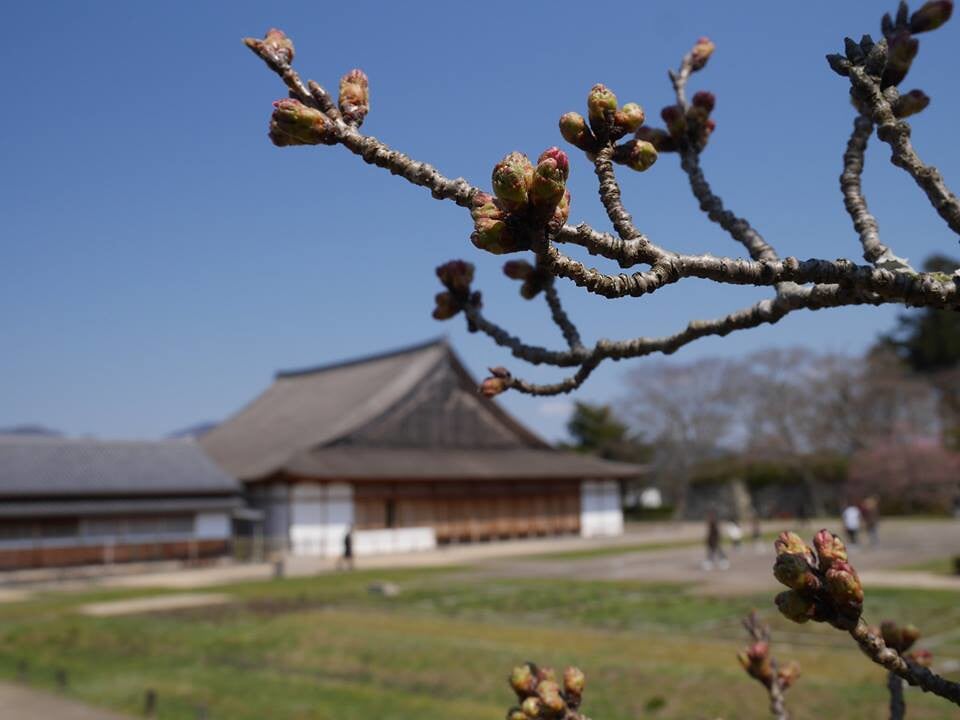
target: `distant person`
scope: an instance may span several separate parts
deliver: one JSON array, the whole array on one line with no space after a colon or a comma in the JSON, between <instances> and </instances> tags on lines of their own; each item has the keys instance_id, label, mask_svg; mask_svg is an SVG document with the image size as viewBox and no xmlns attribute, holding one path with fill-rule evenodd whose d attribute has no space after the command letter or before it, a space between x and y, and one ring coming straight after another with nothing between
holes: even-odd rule
<instances>
[{"instance_id":1,"label":"distant person","mask_svg":"<svg viewBox=\"0 0 960 720\"><path fill-rule=\"evenodd\" d=\"M864 525L870 545L875 548L878 544L879 501L876 496L870 496L863 501L862 506L862 512Z\"/></svg>"},{"instance_id":2,"label":"distant person","mask_svg":"<svg viewBox=\"0 0 960 720\"><path fill-rule=\"evenodd\" d=\"M342 555L338 560L336 565L337 569L346 569L353 570L355 566L354 562L353 541L354 529L352 525L347 528L343 538L343 548Z\"/></svg>"},{"instance_id":3,"label":"distant person","mask_svg":"<svg viewBox=\"0 0 960 720\"><path fill-rule=\"evenodd\" d=\"M707 556L704 562L703 566L705 570L711 570L715 567L722 569L729 567L729 562L721 546L721 540L719 524L717 518L716 513L710 512L707 517L707 527L706 544Z\"/></svg>"},{"instance_id":4,"label":"distant person","mask_svg":"<svg viewBox=\"0 0 960 720\"><path fill-rule=\"evenodd\" d=\"M743 531L738 521L734 519L726 523L726 534L732 545L735 552L739 552L741 548L743 536Z\"/></svg>"},{"instance_id":5,"label":"distant person","mask_svg":"<svg viewBox=\"0 0 960 720\"><path fill-rule=\"evenodd\" d=\"M801 528L806 527L809 517L807 511L807 507L805 503L801 502L799 505L797 512L797 517L798 523Z\"/></svg>"},{"instance_id":6,"label":"distant person","mask_svg":"<svg viewBox=\"0 0 960 720\"><path fill-rule=\"evenodd\" d=\"M852 546L856 546L861 523L862 515L860 508L851 502L842 512L842 520L845 531L849 541Z\"/></svg>"}]
</instances>

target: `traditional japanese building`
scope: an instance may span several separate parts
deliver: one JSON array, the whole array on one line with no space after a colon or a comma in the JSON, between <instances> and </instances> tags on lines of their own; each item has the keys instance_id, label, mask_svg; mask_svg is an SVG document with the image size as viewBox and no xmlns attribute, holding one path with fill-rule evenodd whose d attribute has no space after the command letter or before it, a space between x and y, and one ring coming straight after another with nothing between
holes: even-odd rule
<instances>
[{"instance_id":1,"label":"traditional japanese building","mask_svg":"<svg viewBox=\"0 0 960 720\"><path fill-rule=\"evenodd\" d=\"M199 559L228 553L232 534L231 514L243 504L240 484L215 465L193 441L112 441L19 435L0 435L0 569L75 565L168 559Z\"/></svg>"},{"instance_id":2,"label":"traditional japanese building","mask_svg":"<svg viewBox=\"0 0 960 720\"><path fill-rule=\"evenodd\" d=\"M435 341L389 353L320 367L278 373L272 385L238 413L200 438L201 445L224 470L245 483L249 505L264 512L265 534L274 546L299 554L339 555L346 530L352 526L357 554L425 549L445 543L557 534L605 535L622 533L619 481L643 474L643 467L555 450L477 390L477 385L445 341Z\"/></svg>"}]
</instances>

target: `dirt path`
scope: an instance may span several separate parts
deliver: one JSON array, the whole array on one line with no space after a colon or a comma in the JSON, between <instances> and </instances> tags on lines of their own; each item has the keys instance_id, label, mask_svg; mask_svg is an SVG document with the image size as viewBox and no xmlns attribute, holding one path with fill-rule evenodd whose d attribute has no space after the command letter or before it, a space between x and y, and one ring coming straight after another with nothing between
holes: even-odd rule
<instances>
[{"instance_id":1,"label":"dirt path","mask_svg":"<svg viewBox=\"0 0 960 720\"><path fill-rule=\"evenodd\" d=\"M0 717L11 720L129 720L127 717L90 707L74 701L27 687L4 682L0 682Z\"/></svg>"}]
</instances>

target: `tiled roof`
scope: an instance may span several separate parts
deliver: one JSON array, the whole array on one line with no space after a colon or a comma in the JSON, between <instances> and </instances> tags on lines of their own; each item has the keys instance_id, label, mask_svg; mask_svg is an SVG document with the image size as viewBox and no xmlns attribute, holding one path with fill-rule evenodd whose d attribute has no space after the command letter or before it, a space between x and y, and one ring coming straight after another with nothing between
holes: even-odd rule
<instances>
[{"instance_id":1,"label":"tiled roof","mask_svg":"<svg viewBox=\"0 0 960 720\"><path fill-rule=\"evenodd\" d=\"M155 495L205 495L238 493L240 488L236 480L227 475L208 458L196 443L189 441L114 441L27 436L0 436L0 497L104 496Z\"/></svg>"}]
</instances>

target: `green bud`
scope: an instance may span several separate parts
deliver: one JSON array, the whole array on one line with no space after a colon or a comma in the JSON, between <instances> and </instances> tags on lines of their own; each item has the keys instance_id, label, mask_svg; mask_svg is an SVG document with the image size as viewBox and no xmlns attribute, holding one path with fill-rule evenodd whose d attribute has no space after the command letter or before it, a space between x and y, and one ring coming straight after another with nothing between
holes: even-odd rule
<instances>
[{"instance_id":1,"label":"green bud","mask_svg":"<svg viewBox=\"0 0 960 720\"><path fill-rule=\"evenodd\" d=\"M784 530L774 541L774 547L777 555L788 554L794 554L803 556L811 566L815 564L815 556L812 550L798 534Z\"/></svg>"},{"instance_id":2,"label":"green bud","mask_svg":"<svg viewBox=\"0 0 960 720\"><path fill-rule=\"evenodd\" d=\"M636 132L643 124L645 119L645 114L641 106L635 103L628 103L623 106L614 114L614 121L615 125L622 130L624 134Z\"/></svg>"},{"instance_id":3,"label":"green bud","mask_svg":"<svg viewBox=\"0 0 960 720\"><path fill-rule=\"evenodd\" d=\"M846 562L848 559L846 548L842 540L837 536L825 529L821 529L814 537L814 544L819 560L820 571L825 572L836 562Z\"/></svg>"},{"instance_id":4,"label":"green bud","mask_svg":"<svg viewBox=\"0 0 960 720\"><path fill-rule=\"evenodd\" d=\"M844 615L848 617L858 618L862 609L864 597L862 586L856 572L852 566L845 562L837 561L827 570L825 578L827 591L834 602L841 610Z\"/></svg>"},{"instance_id":5,"label":"green bud","mask_svg":"<svg viewBox=\"0 0 960 720\"><path fill-rule=\"evenodd\" d=\"M537 719L541 717L541 709L542 705L541 700L537 697L528 697L522 702L521 709L526 717L532 719Z\"/></svg>"},{"instance_id":6,"label":"green bud","mask_svg":"<svg viewBox=\"0 0 960 720\"><path fill-rule=\"evenodd\" d=\"M477 248L496 254L502 254L516 251L521 249L504 221L488 218L480 218L474 222L474 231L471 235L471 240Z\"/></svg>"},{"instance_id":7,"label":"green bud","mask_svg":"<svg viewBox=\"0 0 960 720\"><path fill-rule=\"evenodd\" d=\"M492 195L482 192L478 192L474 194L470 211L472 217L475 221L482 218L498 220L504 219L504 211Z\"/></svg>"},{"instance_id":8,"label":"green bud","mask_svg":"<svg viewBox=\"0 0 960 720\"><path fill-rule=\"evenodd\" d=\"M893 104L892 108L895 116L899 118L905 118L917 114L926 108L930 104L930 99L922 90L914 89L900 96Z\"/></svg>"},{"instance_id":9,"label":"green bud","mask_svg":"<svg viewBox=\"0 0 960 720\"><path fill-rule=\"evenodd\" d=\"M952 0L930 0L914 12L910 18L909 26L911 32L918 33L930 31L938 28L948 21L952 15L953 5Z\"/></svg>"},{"instance_id":10,"label":"green bud","mask_svg":"<svg viewBox=\"0 0 960 720\"><path fill-rule=\"evenodd\" d=\"M596 150L598 146L597 141L584 118L579 113L573 112L569 112L560 117L559 126L562 137L568 142L578 148L588 152L592 152Z\"/></svg>"},{"instance_id":11,"label":"green bud","mask_svg":"<svg viewBox=\"0 0 960 720\"><path fill-rule=\"evenodd\" d=\"M613 160L639 172L647 171L658 159L658 153L653 144L647 141L634 139L615 147Z\"/></svg>"},{"instance_id":12,"label":"green bud","mask_svg":"<svg viewBox=\"0 0 960 720\"><path fill-rule=\"evenodd\" d=\"M530 191L530 200L534 206L544 208L554 208L563 197L565 190L565 179L567 172L566 155L562 153L562 164L554 157L543 157L538 163L533 175Z\"/></svg>"},{"instance_id":13,"label":"green bud","mask_svg":"<svg viewBox=\"0 0 960 720\"><path fill-rule=\"evenodd\" d=\"M815 591L821 587L820 581L803 555L790 553L785 553L777 556L774 566L774 575L778 581L789 588L796 590Z\"/></svg>"},{"instance_id":14,"label":"green bud","mask_svg":"<svg viewBox=\"0 0 960 720\"><path fill-rule=\"evenodd\" d=\"M556 146L552 146L541 153L537 160L538 165L548 159L553 161L562 174L563 180L566 181L569 176L569 162L567 154Z\"/></svg>"},{"instance_id":15,"label":"green bud","mask_svg":"<svg viewBox=\"0 0 960 720\"><path fill-rule=\"evenodd\" d=\"M802 624L813 618L816 611L816 607L814 601L794 590L789 590L778 594L775 599L775 603L778 609L784 617L794 622Z\"/></svg>"},{"instance_id":16,"label":"green bud","mask_svg":"<svg viewBox=\"0 0 960 720\"><path fill-rule=\"evenodd\" d=\"M368 78L361 69L353 69L341 78L339 86L339 108L345 119L360 125L370 108L369 97L369 87Z\"/></svg>"},{"instance_id":17,"label":"green bud","mask_svg":"<svg viewBox=\"0 0 960 720\"><path fill-rule=\"evenodd\" d=\"M452 318L462 310L462 304L461 300L455 297L454 294L448 291L444 291L435 295L435 307L431 316L437 320L446 320Z\"/></svg>"},{"instance_id":18,"label":"green bud","mask_svg":"<svg viewBox=\"0 0 960 720\"><path fill-rule=\"evenodd\" d=\"M509 683L514 691L521 700L534 695L536 691L536 678L532 667L527 663L514 667L509 677Z\"/></svg>"},{"instance_id":19,"label":"green bud","mask_svg":"<svg viewBox=\"0 0 960 720\"><path fill-rule=\"evenodd\" d=\"M534 169L526 155L518 152L512 152L506 156L495 166L492 176L493 191L496 196L508 210L515 210L525 207L528 202L528 194L533 178Z\"/></svg>"},{"instance_id":20,"label":"green bud","mask_svg":"<svg viewBox=\"0 0 960 720\"><path fill-rule=\"evenodd\" d=\"M269 131L269 137L276 146L331 144L337 143L337 134L333 123L323 112L307 106L295 99L285 98L274 102Z\"/></svg>"},{"instance_id":21,"label":"green bud","mask_svg":"<svg viewBox=\"0 0 960 720\"><path fill-rule=\"evenodd\" d=\"M564 194L554 210L553 216L549 222L557 228L562 227L567 221L569 217L570 203L571 196L569 190L565 190Z\"/></svg>"},{"instance_id":22,"label":"green bud","mask_svg":"<svg viewBox=\"0 0 960 720\"><path fill-rule=\"evenodd\" d=\"M598 83L591 88L587 99L588 117L591 126L596 133L604 135L613 121L618 104L615 94L603 85Z\"/></svg>"},{"instance_id":23,"label":"green bud","mask_svg":"<svg viewBox=\"0 0 960 720\"><path fill-rule=\"evenodd\" d=\"M538 696L541 702L541 713L546 717L551 718L561 718L566 712L566 703L560 692L560 687L555 680L543 680L538 684L537 691Z\"/></svg>"},{"instance_id":24,"label":"green bud","mask_svg":"<svg viewBox=\"0 0 960 720\"><path fill-rule=\"evenodd\" d=\"M706 37L700 37L690 52L692 71L697 71L703 68L715 50L715 44Z\"/></svg>"}]
</instances>

